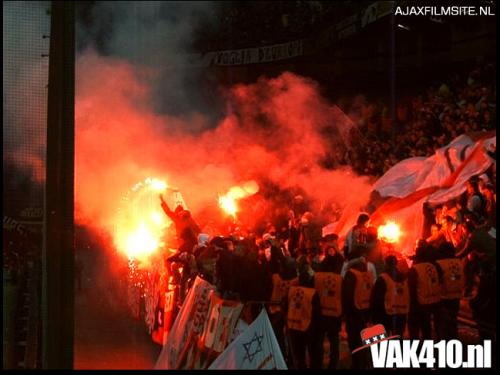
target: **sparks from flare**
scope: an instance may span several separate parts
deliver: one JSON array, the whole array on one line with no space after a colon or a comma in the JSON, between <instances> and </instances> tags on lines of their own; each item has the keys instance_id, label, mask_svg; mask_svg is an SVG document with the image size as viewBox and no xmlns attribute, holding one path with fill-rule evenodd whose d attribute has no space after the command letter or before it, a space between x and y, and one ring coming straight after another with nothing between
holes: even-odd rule
<instances>
[{"instance_id":1,"label":"sparks from flare","mask_svg":"<svg viewBox=\"0 0 500 375\"><path fill-rule=\"evenodd\" d=\"M163 245L162 238L166 229L171 223L162 213L157 200L158 193L165 191L168 187L167 182L154 178L148 178L133 186L132 188L123 199L121 207L119 208L115 228L114 239L116 247L130 259L136 259L142 262L146 262L149 256L154 253Z\"/></svg>"},{"instance_id":2,"label":"sparks from flare","mask_svg":"<svg viewBox=\"0 0 500 375\"><path fill-rule=\"evenodd\" d=\"M387 223L378 227L378 238L388 243L397 243L401 235L400 227L393 221L388 221Z\"/></svg>"},{"instance_id":3,"label":"sparks from flare","mask_svg":"<svg viewBox=\"0 0 500 375\"><path fill-rule=\"evenodd\" d=\"M234 218L236 218L236 213L238 212L239 208L237 204L237 201L255 194L258 192L259 188L258 184L252 180L240 185L234 186L230 188L228 192L224 195L219 196L218 202L223 211Z\"/></svg>"}]
</instances>

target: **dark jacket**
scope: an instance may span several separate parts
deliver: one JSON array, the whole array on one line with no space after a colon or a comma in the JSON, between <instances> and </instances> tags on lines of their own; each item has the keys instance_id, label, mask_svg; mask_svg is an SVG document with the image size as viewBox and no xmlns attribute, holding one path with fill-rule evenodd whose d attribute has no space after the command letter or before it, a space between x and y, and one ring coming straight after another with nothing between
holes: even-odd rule
<instances>
[{"instance_id":1,"label":"dark jacket","mask_svg":"<svg viewBox=\"0 0 500 375\"><path fill-rule=\"evenodd\" d=\"M272 279L270 269L268 264L261 264L255 257L247 256L238 256L235 263L236 268L232 271L237 275L238 291L242 300L247 301L266 301L270 299L272 290Z\"/></svg>"},{"instance_id":2,"label":"dark jacket","mask_svg":"<svg viewBox=\"0 0 500 375\"><path fill-rule=\"evenodd\" d=\"M232 252L226 249L222 249L224 250L220 250L216 265L216 274L218 282L217 286L221 294L225 292L236 292L238 288L237 278L236 257Z\"/></svg>"},{"instance_id":3,"label":"dark jacket","mask_svg":"<svg viewBox=\"0 0 500 375\"><path fill-rule=\"evenodd\" d=\"M161 206L166 215L172 220L176 229L176 233L180 246L183 241L182 237L187 235L182 233L188 228L192 232L192 236L196 239L199 233L201 232L199 227L189 213L189 212L184 210L176 212L172 211L164 201Z\"/></svg>"},{"instance_id":4,"label":"dark jacket","mask_svg":"<svg viewBox=\"0 0 500 375\"><path fill-rule=\"evenodd\" d=\"M408 273L408 283L410 299L410 312L419 311L421 306L420 305L418 301L417 290L418 279L418 275L415 269L415 268L411 267ZM417 264L419 263L415 263L413 264Z\"/></svg>"},{"instance_id":5,"label":"dark jacket","mask_svg":"<svg viewBox=\"0 0 500 375\"><path fill-rule=\"evenodd\" d=\"M327 254L323 260L320 265L320 271L323 272L333 272L339 274L340 274L344 262L344 258L340 253L336 252L333 256Z\"/></svg>"}]
</instances>

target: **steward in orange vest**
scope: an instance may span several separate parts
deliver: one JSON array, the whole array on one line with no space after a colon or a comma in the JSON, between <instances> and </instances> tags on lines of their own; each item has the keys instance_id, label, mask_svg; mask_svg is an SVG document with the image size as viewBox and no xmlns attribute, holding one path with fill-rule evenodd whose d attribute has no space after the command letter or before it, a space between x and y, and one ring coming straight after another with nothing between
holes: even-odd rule
<instances>
[{"instance_id":1,"label":"steward in orange vest","mask_svg":"<svg viewBox=\"0 0 500 375\"><path fill-rule=\"evenodd\" d=\"M360 332L367 327L369 319L369 311L370 295L373 284L373 279L371 274L367 268L367 263L365 257L359 257L356 261L351 260L351 265L344 277L341 294L342 294L342 308L346 321L346 329L348 337L349 348L351 352L355 349L361 347L363 344L360 337ZM369 351L362 350L352 354L352 369L364 369L369 368L370 360L368 355Z\"/></svg>"},{"instance_id":2,"label":"steward in orange vest","mask_svg":"<svg viewBox=\"0 0 500 375\"><path fill-rule=\"evenodd\" d=\"M319 339L319 326L321 313L319 296L314 288L314 274L304 255L299 261L299 285L290 287L288 295L287 318L287 326L290 337L291 345L294 361L294 367L298 369L306 369L306 349L310 359L310 365L312 369L321 369L322 359L320 356L320 347L323 343Z\"/></svg>"},{"instance_id":3,"label":"steward in orange vest","mask_svg":"<svg viewBox=\"0 0 500 375\"><path fill-rule=\"evenodd\" d=\"M397 266L398 260L394 255L388 255L385 260L385 272L378 277L371 294L371 308L373 324L383 324L389 334L402 336L404 331L410 302L407 276L400 271Z\"/></svg>"},{"instance_id":4,"label":"steward in orange vest","mask_svg":"<svg viewBox=\"0 0 500 375\"><path fill-rule=\"evenodd\" d=\"M329 234L322 239L325 252L325 257L319 266L320 272L316 272L314 276L315 288L319 295L321 308L320 335L319 341L323 343L325 335L327 336L330 346L328 369L336 369L339 359L340 354L339 347L339 335L341 327L342 301L342 284L343 280L340 274L343 264L344 258L339 250L338 243L338 236L334 234ZM323 346L321 346L321 358L323 358Z\"/></svg>"},{"instance_id":5,"label":"steward in orange vest","mask_svg":"<svg viewBox=\"0 0 500 375\"><path fill-rule=\"evenodd\" d=\"M341 303L341 294L342 278L340 274L332 272L317 272L314 277L315 283L315 289L319 294L321 310L321 316L339 318L342 312Z\"/></svg>"},{"instance_id":6,"label":"steward in orange vest","mask_svg":"<svg viewBox=\"0 0 500 375\"><path fill-rule=\"evenodd\" d=\"M454 247L451 243L445 242L438 248L438 258L435 264L438 272L441 288L441 303L440 301L437 317L437 321L438 330L437 335L439 340L449 340L458 338L458 326L457 317L460 306L460 300L465 288L465 279L463 265L462 261L455 257Z\"/></svg>"},{"instance_id":7,"label":"steward in orange vest","mask_svg":"<svg viewBox=\"0 0 500 375\"><path fill-rule=\"evenodd\" d=\"M316 296L316 291L312 288L301 286L291 286L289 292L287 323L289 329L304 332L306 332L311 325L312 319L312 301L314 296Z\"/></svg>"},{"instance_id":8,"label":"steward in orange vest","mask_svg":"<svg viewBox=\"0 0 500 375\"><path fill-rule=\"evenodd\" d=\"M272 274L272 292L268 309L270 321L283 354L287 356L284 331L286 316L286 307L288 303L288 294L290 286L298 286L298 279L295 258L287 257L280 261L279 268L279 273Z\"/></svg>"},{"instance_id":9,"label":"steward in orange vest","mask_svg":"<svg viewBox=\"0 0 500 375\"><path fill-rule=\"evenodd\" d=\"M416 294L416 301L423 306L434 304L441 300L441 292L438 274L436 267L431 263L425 262L423 263L417 263L413 265L412 269L415 273L416 277L416 286L415 290Z\"/></svg>"},{"instance_id":10,"label":"steward in orange vest","mask_svg":"<svg viewBox=\"0 0 500 375\"><path fill-rule=\"evenodd\" d=\"M408 326L411 339L432 339L431 321L435 319L441 296L441 292L438 272L432 258L435 250L423 240L419 240L413 258L413 263L408 275L408 282L410 293L410 311L408 315Z\"/></svg>"},{"instance_id":11,"label":"steward in orange vest","mask_svg":"<svg viewBox=\"0 0 500 375\"><path fill-rule=\"evenodd\" d=\"M409 295L408 284L406 279L400 280L396 279L394 280L389 274L384 272L379 277L384 281L386 285L386 289L384 305L386 314L391 316L398 315L404 315L408 314L409 310Z\"/></svg>"},{"instance_id":12,"label":"steward in orange vest","mask_svg":"<svg viewBox=\"0 0 500 375\"><path fill-rule=\"evenodd\" d=\"M463 293L465 285L465 279L463 265L462 261L456 258L444 258L446 259L437 260L437 264L441 271L441 299L445 300L449 300L460 299Z\"/></svg>"},{"instance_id":13,"label":"steward in orange vest","mask_svg":"<svg viewBox=\"0 0 500 375\"><path fill-rule=\"evenodd\" d=\"M288 293L291 286L298 286L298 277L291 279L283 279L278 272L272 275L272 281L273 287L272 294L270 300L271 304L269 309L271 313L275 313L282 310L281 305L284 299L288 298Z\"/></svg>"}]
</instances>

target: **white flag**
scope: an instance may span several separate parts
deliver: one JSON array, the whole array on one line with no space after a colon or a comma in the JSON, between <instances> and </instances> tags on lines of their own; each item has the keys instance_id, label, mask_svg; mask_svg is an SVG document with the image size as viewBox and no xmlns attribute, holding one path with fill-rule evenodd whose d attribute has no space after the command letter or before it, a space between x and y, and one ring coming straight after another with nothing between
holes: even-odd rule
<instances>
[{"instance_id":1,"label":"white flag","mask_svg":"<svg viewBox=\"0 0 500 375\"><path fill-rule=\"evenodd\" d=\"M246 330L249 326L244 320L240 319L239 319L236 326L230 336L229 341L230 342L234 341L239 335L246 331Z\"/></svg>"},{"instance_id":2,"label":"white flag","mask_svg":"<svg viewBox=\"0 0 500 375\"><path fill-rule=\"evenodd\" d=\"M382 197L387 198L371 215L371 221L372 225L382 224L389 220L396 222L402 229L403 235L397 245L398 250L405 255L410 255L414 254L415 242L422 236L423 218L423 204L427 202L433 205L446 202L458 197L466 190L466 181L471 177L485 172L490 166L497 162L486 153L492 145L496 145L496 131L485 133L481 132L461 135L445 147L438 149L435 154L427 158L414 158L403 160L390 169L375 183L374 188Z\"/></svg>"},{"instance_id":3,"label":"white flag","mask_svg":"<svg viewBox=\"0 0 500 375\"><path fill-rule=\"evenodd\" d=\"M170 331L166 342L155 365L155 369L178 369L183 354L189 344L189 340L200 334L202 330L209 311L210 296L215 287L201 278L197 277L182 306Z\"/></svg>"},{"instance_id":4,"label":"white flag","mask_svg":"<svg viewBox=\"0 0 500 375\"><path fill-rule=\"evenodd\" d=\"M264 308L254 322L227 347L225 351L220 354L214 362L210 365L209 369L287 369L287 367L265 309Z\"/></svg>"},{"instance_id":5,"label":"white flag","mask_svg":"<svg viewBox=\"0 0 500 375\"><path fill-rule=\"evenodd\" d=\"M452 187L440 188L429 201L439 200L443 202L460 194L465 190L464 182L471 176L481 174L495 161L487 155L486 150L490 148L492 144L496 146L496 131L482 134L473 136L464 134L456 138L448 145L439 149L431 157L416 157L403 160L388 170L374 185L373 189L379 192L382 197L389 197L404 198L418 190L440 185L455 172L460 169ZM476 148L478 148L474 157L469 158Z\"/></svg>"}]
</instances>

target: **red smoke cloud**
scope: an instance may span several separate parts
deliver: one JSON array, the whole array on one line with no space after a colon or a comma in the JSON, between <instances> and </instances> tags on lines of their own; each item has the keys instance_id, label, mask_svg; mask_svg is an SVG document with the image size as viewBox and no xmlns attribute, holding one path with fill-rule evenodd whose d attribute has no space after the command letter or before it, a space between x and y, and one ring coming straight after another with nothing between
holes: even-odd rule
<instances>
[{"instance_id":1,"label":"red smoke cloud","mask_svg":"<svg viewBox=\"0 0 500 375\"><path fill-rule=\"evenodd\" d=\"M194 216L207 209L217 209L217 197L234 185L252 179L259 181L268 180L284 189L299 188L319 207L335 202L342 207L348 207L357 212L367 201L371 187L366 179L355 175L350 169L330 170L321 167L321 162L327 152L339 145L352 123L339 109L321 96L315 82L287 72L274 79L262 78L254 84L234 86L225 92L229 110L225 118L215 126L198 114L183 119L155 114L150 105L150 90L142 77L151 77L155 72L142 70L122 61L100 57L91 51L78 57L76 87L76 138L75 191L77 221L111 230L120 199L134 184L150 176L164 179L170 184L178 187ZM195 135L187 130L194 128L207 130Z\"/></svg>"}]
</instances>

